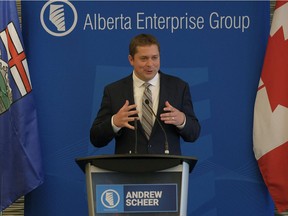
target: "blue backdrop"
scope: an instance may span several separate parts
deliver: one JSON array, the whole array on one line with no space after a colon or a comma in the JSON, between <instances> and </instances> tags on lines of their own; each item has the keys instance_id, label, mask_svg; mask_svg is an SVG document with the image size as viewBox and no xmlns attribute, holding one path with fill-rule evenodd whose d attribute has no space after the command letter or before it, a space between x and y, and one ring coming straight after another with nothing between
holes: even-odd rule
<instances>
[{"instance_id":1,"label":"blue backdrop","mask_svg":"<svg viewBox=\"0 0 288 216\"><path fill-rule=\"evenodd\" d=\"M31 216L72 215L88 215L85 180L85 176L75 162L75 158L96 155L113 153L113 144L101 149L94 148L89 141L89 130L98 110L102 96L103 86L133 72L127 59L129 41L135 35L143 32L155 34L161 44L161 69L167 73L176 75L189 82L196 113L200 120L202 127L201 137L194 144L182 143L183 154L196 157L199 161L190 176L188 215L213 216L273 215L273 206L259 171L253 154L252 139L253 106L261 70L269 29L269 1L244 2L184 1L179 2L171 1L70 1L22 1L23 21L23 34L38 111L45 175L45 183L26 198L25 215ZM48 14L55 11L65 20L65 26L59 23ZM62 8L64 12L56 11Z\"/></svg>"}]
</instances>

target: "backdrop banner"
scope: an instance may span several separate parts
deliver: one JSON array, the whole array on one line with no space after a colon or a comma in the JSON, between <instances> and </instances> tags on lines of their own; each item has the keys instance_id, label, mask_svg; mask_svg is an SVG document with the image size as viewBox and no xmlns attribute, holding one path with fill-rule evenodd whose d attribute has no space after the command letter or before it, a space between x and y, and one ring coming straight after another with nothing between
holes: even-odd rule
<instances>
[{"instance_id":1,"label":"backdrop banner","mask_svg":"<svg viewBox=\"0 0 288 216\"><path fill-rule=\"evenodd\" d=\"M194 144L182 142L183 155L196 157L199 161L190 176L189 185L188 216L222 216L231 215L236 216L251 215L272 216L274 207L260 173L254 156L252 140L253 108L269 31L269 1L144 1L70 1L54 0L52 1L22 1L22 22L24 42L30 66L30 72L37 107L45 176L45 183L26 197L25 215L31 216L72 215L88 215L85 175L75 162L75 158L88 156L114 153L114 142L99 150L91 145L89 139L89 130L99 108L104 86L131 73L132 69L128 61L128 45L132 37L140 33L151 33L157 37L161 45L161 68L163 72L178 76L189 83L196 114L199 118L202 128L200 137Z\"/></svg>"}]
</instances>

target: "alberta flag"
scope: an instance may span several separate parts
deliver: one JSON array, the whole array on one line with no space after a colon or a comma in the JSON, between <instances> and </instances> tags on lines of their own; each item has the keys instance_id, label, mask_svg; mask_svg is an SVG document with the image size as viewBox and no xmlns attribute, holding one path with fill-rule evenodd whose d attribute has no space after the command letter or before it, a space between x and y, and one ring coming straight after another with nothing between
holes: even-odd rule
<instances>
[{"instance_id":1,"label":"alberta flag","mask_svg":"<svg viewBox=\"0 0 288 216\"><path fill-rule=\"evenodd\" d=\"M272 23L262 72L255 103L254 114L254 130L253 134L254 144L254 152L265 183L267 186L273 200L278 211L282 212L288 209L288 5L287 1L277 1Z\"/></svg>"},{"instance_id":2,"label":"alberta flag","mask_svg":"<svg viewBox=\"0 0 288 216\"><path fill-rule=\"evenodd\" d=\"M33 99L32 90L27 61L24 50L16 6L16 2L11 0L6 1L0 0L0 212L7 207L20 197L30 192L43 182L43 177L40 150L38 134L36 112Z\"/></svg>"}]
</instances>

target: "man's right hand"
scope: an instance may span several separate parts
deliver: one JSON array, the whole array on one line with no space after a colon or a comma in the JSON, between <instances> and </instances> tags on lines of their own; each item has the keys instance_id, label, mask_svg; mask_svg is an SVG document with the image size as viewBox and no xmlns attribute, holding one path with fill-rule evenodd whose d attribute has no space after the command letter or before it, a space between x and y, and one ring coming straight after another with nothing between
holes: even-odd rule
<instances>
[{"instance_id":1,"label":"man's right hand","mask_svg":"<svg viewBox=\"0 0 288 216\"><path fill-rule=\"evenodd\" d=\"M137 115L139 112L140 111L136 110L136 104L130 105L128 100L126 100L124 105L122 107L114 116L113 121L114 125L120 128L125 127L126 127L133 130L135 129L134 126L130 125L129 122L134 121L135 118L136 118L138 121L139 117L135 117L136 114Z\"/></svg>"}]
</instances>

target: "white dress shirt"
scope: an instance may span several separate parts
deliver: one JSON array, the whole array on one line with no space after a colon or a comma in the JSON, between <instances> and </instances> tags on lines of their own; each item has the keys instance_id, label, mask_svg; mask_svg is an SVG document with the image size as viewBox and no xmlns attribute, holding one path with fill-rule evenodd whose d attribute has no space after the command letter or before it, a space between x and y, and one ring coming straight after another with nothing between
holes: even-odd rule
<instances>
[{"instance_id":1,"label":"white dress shirt","mask_svg":"<svg viewBox=\"0 0 288 216\"><path fill-rule=\"evenodd\" d=\"M145 88L143 84L146 83L140 79L136 76L134 72L133 73L133 84L134 100L137 107L136 109L139 111L139 115L140 121L142 118L142 99L144 92ZM156 115L157 113L158 105L159 101L160 81L160 75L158 72L153 79L147 82L151 84L149 88L150 88L152 95L152 101L153 107L150 103L149 105L153 110ZM155 118L153 114L153 121L155 121Z\"/></svg>"},{"instance_id":2,"label":"white dress shirt","mask_svg":"<svg viewBox=\"0 0 288 216\"><path fill-rule=\"evenodd\" d=\"M142 99L145 88L143 84L146 83L140 79L136 76L134 70L133 72L133 87L134 97L134 101L137 106L136 108L139 112L138 117L139 115L140 121L142 117ZM160 82L160 75L158 72L153 79L147 82L151 84L150 87L149 87L152 93L152 101L153 105L152 109L157 116L157 112L159 100ZM113 122L114 114L111 119L111 123L114 131L116 133L122 128L117 127ZM153 120L155 123L155 118L153 114ZM131 103L131 101L128 102Z\"/></svg>"}]
</instances>

